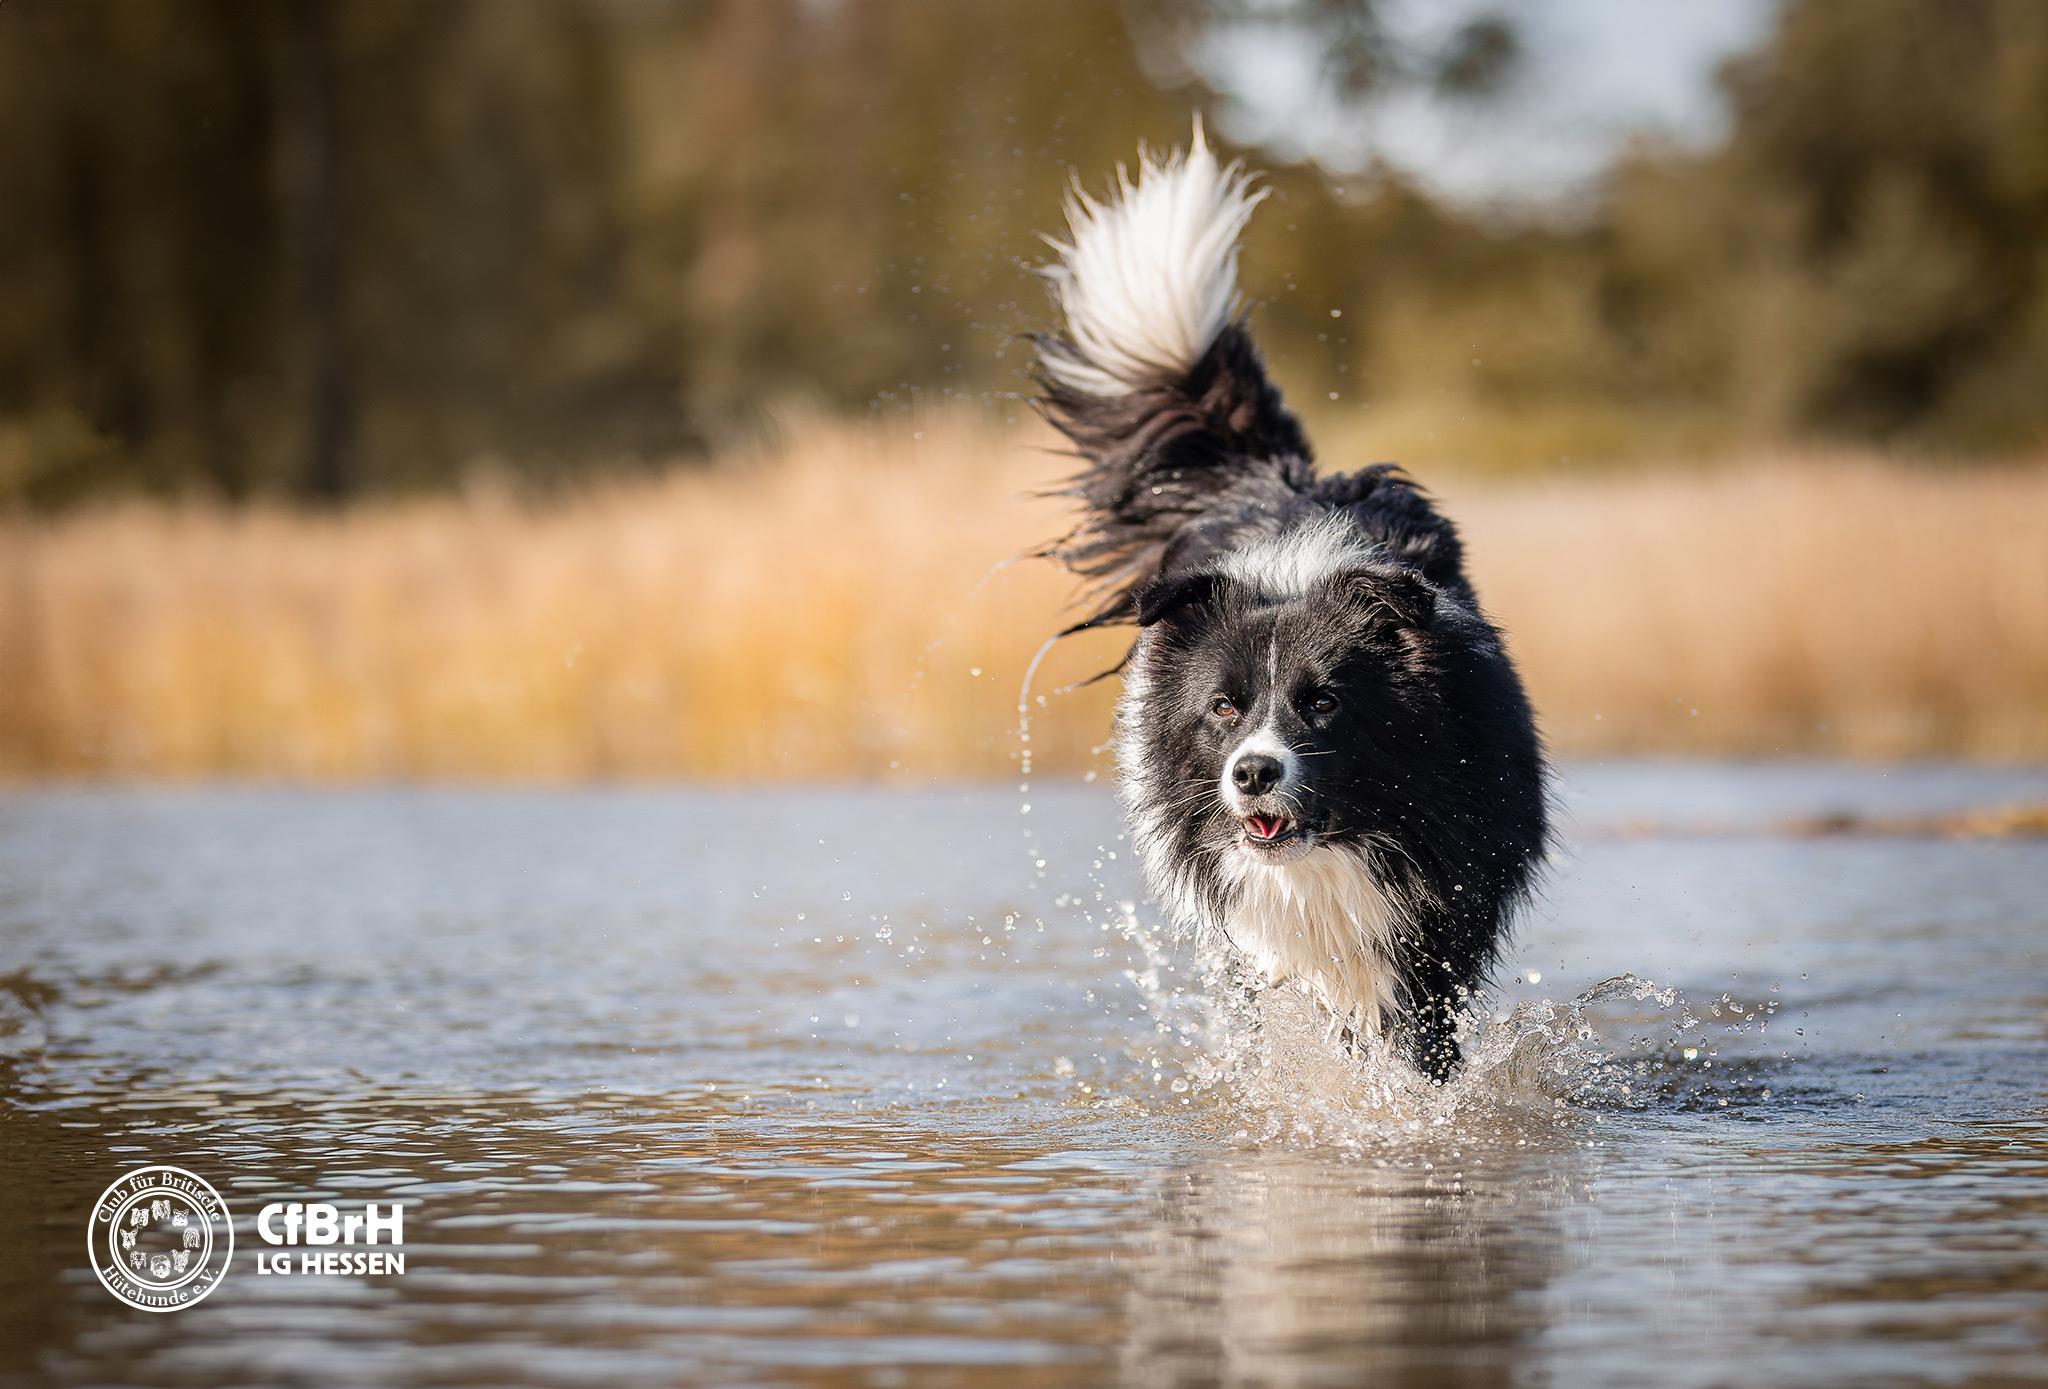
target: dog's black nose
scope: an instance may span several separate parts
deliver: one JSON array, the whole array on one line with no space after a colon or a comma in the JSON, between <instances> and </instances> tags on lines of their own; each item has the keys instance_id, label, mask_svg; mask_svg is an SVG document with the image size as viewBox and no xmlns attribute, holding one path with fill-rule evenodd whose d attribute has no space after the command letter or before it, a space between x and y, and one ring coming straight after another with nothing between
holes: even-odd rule
<instances>
[{"instance_id":1,"label":"dog's black nose","mask_svg":"<svg viewBox=\"0 0 2048 1389\"><path fill-rule=\"evenodd\" d=\"M1267 793L1279 784L1284 774L1284 767L1278 759L1264 754L1247 754L1236 759L1231 774L1233 783L1242 794L1255 796Z\"/></svg>"}]
</instances>

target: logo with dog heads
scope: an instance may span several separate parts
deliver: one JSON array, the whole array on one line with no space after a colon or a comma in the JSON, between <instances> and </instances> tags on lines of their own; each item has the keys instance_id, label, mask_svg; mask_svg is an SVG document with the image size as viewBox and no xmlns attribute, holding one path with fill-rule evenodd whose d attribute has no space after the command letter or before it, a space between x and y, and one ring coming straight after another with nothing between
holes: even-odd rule
<instances>
[{"instance_id":1,"label":"logo with dog heads","mask_svg":"<svg viewBox=\"0 0 2048 1389\"><path fill-rule=\"evenodd\" d=\"M97 1277L113 1295L137 1310L163 1312L189 1307L206 1297L226 1275L232 1258L234 1235L229 1212L215 1188L194 1174L175 1167L153 1166L130 1171L111 1185L95 1205L88 1226L89 1257Z\"/></svg>"}]
</instances>

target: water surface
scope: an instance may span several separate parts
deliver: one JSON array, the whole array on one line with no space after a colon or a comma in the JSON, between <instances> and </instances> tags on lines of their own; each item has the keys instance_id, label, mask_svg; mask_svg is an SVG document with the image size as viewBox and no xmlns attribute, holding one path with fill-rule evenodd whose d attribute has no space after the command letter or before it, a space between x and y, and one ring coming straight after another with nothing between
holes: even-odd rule
<instances>
[{"instance_id":1,"label":"water surface","mask_svg":"<svg viewBox=\"0 0 2048 1389\"><path fill-rule=\"evenodd\" d=\"M1566 782L1567 841L1453 1093L1416 1095L1280 1011L1260 1033L1226 1032L1204 1007L1199 960L1157 930L1101 785L917 792L76 790L0 797L0 1141L6 1365L21 1381L66 1384L1834 1384L2039 1383L2048 1359L2048 842L1903 833L1789 835L1782 827L1848 819L1896 826L1990 804L2048 801L2048 775L1956 769L1579 767ZM169 1316L128 1311L97 1286L84 1258L85 1214L110 1180L150 1161L209 1177L237 1215L236 1270L206 1303ZM404 1201L407 1273L403 1277L256 1277L254 1215L268 1201Z\"/></svg>"}]
</instances>

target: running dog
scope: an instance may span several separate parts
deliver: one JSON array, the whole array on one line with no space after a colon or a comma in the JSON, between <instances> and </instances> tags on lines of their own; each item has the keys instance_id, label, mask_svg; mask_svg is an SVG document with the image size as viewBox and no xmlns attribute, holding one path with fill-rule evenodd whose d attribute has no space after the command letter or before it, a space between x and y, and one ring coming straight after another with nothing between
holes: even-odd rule
<instances>
[{"instance_id":1,"label":"running dog","mask_svg":"<svg viewBox=\"0 0 2048 1389\"><path fill-rule=\"evenodd\" d=\"M1515 666L1466 579L1459 535L1423 490L1392 463L1318 477L1304 431L1266 374L1236 294L1237 240L1264 194L1239 164L1221 165L1197 127L1188 151L1142 162L1101 202L1076 188L1066 207L1069 231L1044 271L1065 326L1036 338L1040 407L1086 463L1066 490L1083 513L1075 528L1043 552L1094 583L1089 616L1072 629L1135 623L1114 730L1121 796L1150 886L1184 924L1220 935L1260 983L1303 988L1354 1044L1387 1037L1427 1076L1442 1082L1459 1063L1458 1026L1467 998L1484 983L1546 849L1545 755Z\"/></svg>"}]
</instances>

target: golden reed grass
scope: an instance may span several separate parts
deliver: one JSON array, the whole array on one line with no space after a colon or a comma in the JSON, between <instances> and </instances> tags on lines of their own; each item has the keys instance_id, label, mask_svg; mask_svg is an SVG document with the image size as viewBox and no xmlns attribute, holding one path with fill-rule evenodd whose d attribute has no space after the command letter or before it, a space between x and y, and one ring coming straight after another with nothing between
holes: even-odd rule
<instances>
[{"instance_id":1,"label":"golden reed grass","mask_svg":"<svg viewBox=\"0 0 2048 1389\"><path fill-rule=\"evenodd\" d=\"M498 493L365 506L336 516L129 503L52 522L0 522L0 772L11 777L228 775L303 779L689 777L772 779L978 775L1017 771L1017 693L1026 661L1061 620L1073 583L1044 564L1002 562L1060 527L1060 504L1021 496L1065 470L1040 435L958 416L902 426L824 426L720 467L603 487L546 507ZM1510 483L1424 474L1465 529L1481 591L1521 659L1549 739L1561 752L2048 758L2048 469L1940 470L1814 456L1760 458L1721 468ZM1038 682L1031 742L1038 771L1099 769L1113 680L1064 696L1053 691L1115 662L1121 637L1093 633L1056 648Z\"/></svg>"}]
</instances>

